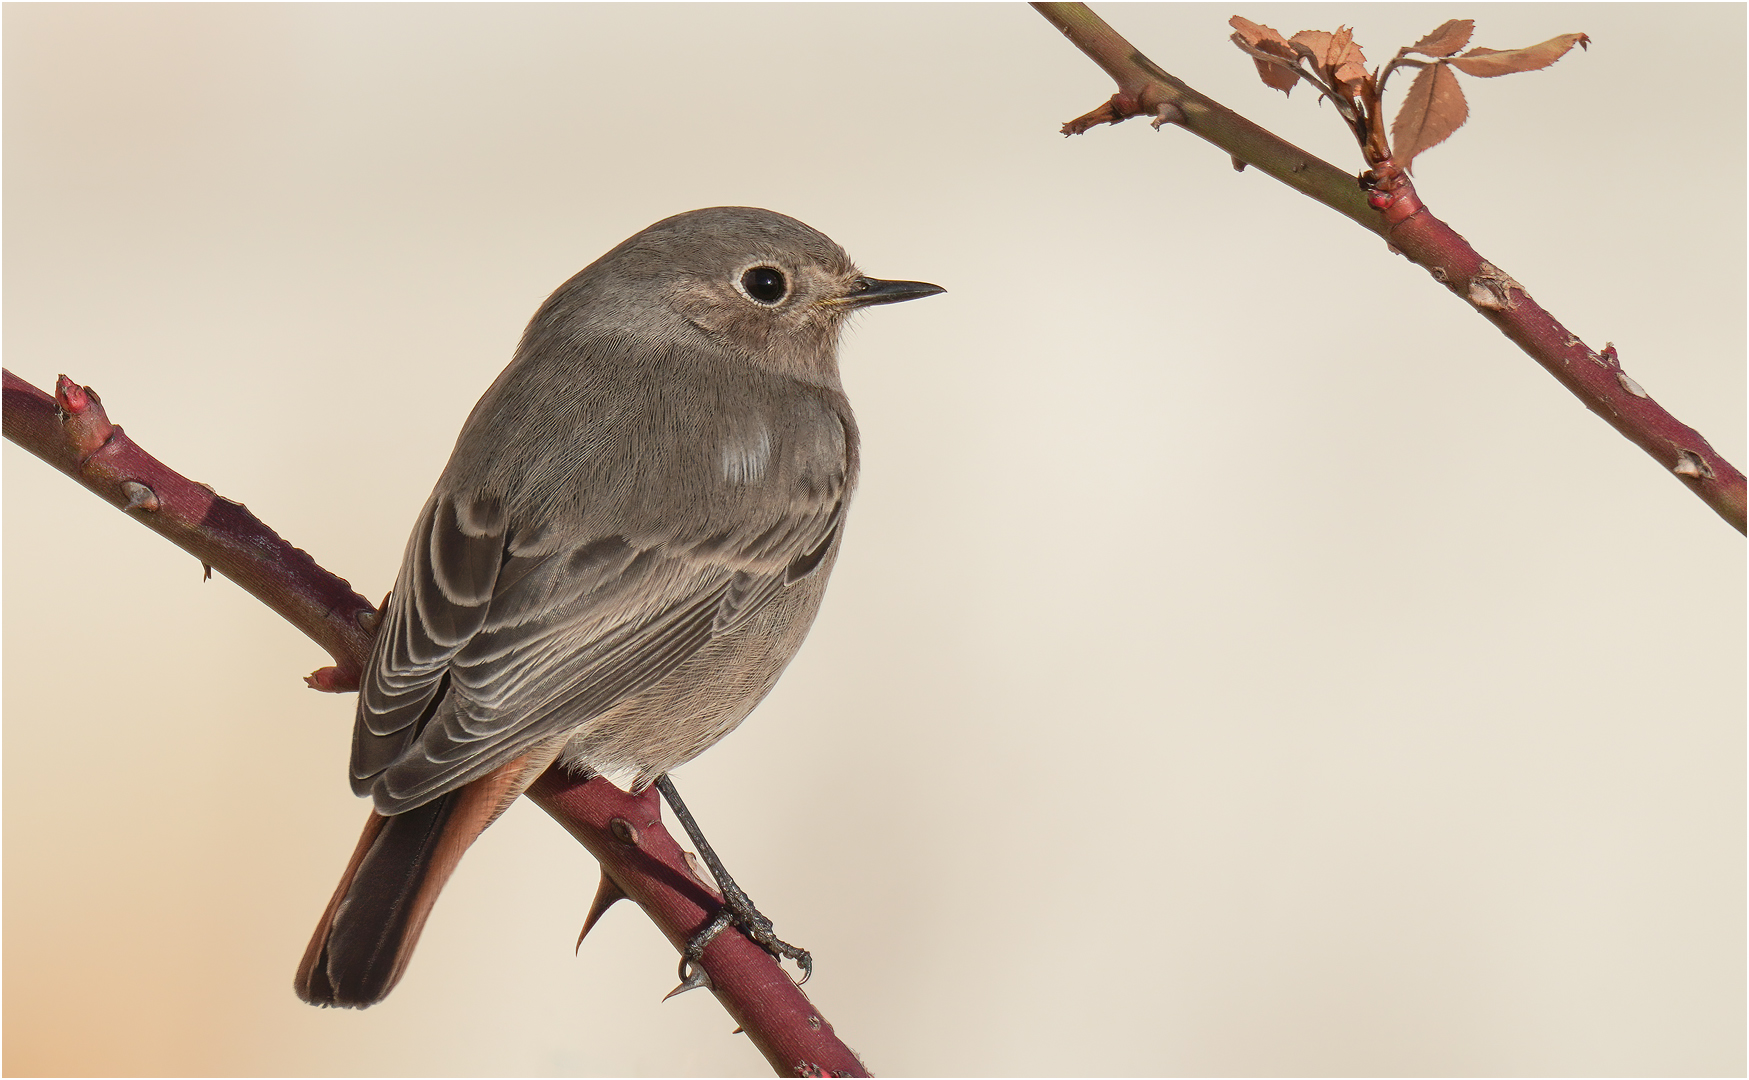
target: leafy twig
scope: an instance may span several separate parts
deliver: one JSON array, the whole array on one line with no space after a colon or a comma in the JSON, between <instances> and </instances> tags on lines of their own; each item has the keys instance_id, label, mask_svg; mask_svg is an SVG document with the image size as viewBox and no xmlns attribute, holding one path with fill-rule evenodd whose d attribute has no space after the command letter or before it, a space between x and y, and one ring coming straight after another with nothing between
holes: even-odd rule
<instances>
[{"instance_id":1,"label":"leafy twig","mask_svg":"<svg viewBox=\"0 0 1749 1080\"><path fill-rule=\"evenodd\" d=\"M1422 205L1407 174L1391 160L1377 108L1376 80L1368 76L1370 102L1363 93L1357 114L1378 119L1358 135L1373 168L1357 179L1248 121L1158 67L1082 3L1034 3L1034 7L1115 80L1119 92L1099 108L1063 125L1064 135L1080 134L1101 123L1117 123L1135 116L1164 117L1231 154L1236 164L1250 165L1339 212L1380 236L1489 320L1598 415L1660 463L1737 530L1745 531L1749 506L1743 474L1717 453L1699 433L1674 418L1624 372L1614 348L1594 351L1533 300L1514 279L1480 256L1465 240ZM1481 61L1501 53L1473 50ZM1548 42L1532 49L1553 50Z\"/></svg>"}]
</instances>

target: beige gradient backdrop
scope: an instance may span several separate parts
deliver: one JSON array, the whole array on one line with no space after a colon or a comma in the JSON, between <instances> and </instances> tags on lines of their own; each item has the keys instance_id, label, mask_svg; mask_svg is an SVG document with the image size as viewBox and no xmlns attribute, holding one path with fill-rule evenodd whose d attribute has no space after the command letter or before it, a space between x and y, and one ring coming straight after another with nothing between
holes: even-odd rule
<instances>
[{"instance_id":1,"label":"beige gradient backdrop","mask_svg":"<svg viewBox=\"0 0 1749 1080\"><path fill-rule=\"evenodd\" d=\"M680 209L747 202L797 215L841 241L870 273L939 281L947 296L866 315L845 344L844 375L866 435L865 477L829 601L790 675L741 731L679 775L712 837L784 934L819 958L809 994L883 1074L1740 1074L1744 1069L1743 540L1468 310L1369 235L1180 132L1133 123L1065 141L1055 127L1110 95L1107 79L1025 6L8 6L4 12L5 362L39 386L70 372L151 452L248 506L372 598L387 591L409 526L466 415L549 290L627 234ZM229 584L10 445L5 452L5 1071L14 1074L765 1074L763 1062L705 993L661 1004L676 958L634 908L621 907L572 955L596 874L588 855L526 803L483 837L446 891L402 987L367 1013L317 1012L293 998L290 975L367 813L343 780L353 702L302 688L321 653ZM1421 162L1427 201L1595 347L1615 341L1633 377L1744 465L1744 9L1737 5L1107 7L1106 15L1152 57L1196 86L1346 168L1357 159L1333 111L1265 90L1225 38L1235 10L1289 32L1350 22L1375 60L1450 17L1476 17L1478 43L1505 48L1585 29L1596 44L1542 73L1471 83L1472 125Z\"/></svg>"}]
</instances>

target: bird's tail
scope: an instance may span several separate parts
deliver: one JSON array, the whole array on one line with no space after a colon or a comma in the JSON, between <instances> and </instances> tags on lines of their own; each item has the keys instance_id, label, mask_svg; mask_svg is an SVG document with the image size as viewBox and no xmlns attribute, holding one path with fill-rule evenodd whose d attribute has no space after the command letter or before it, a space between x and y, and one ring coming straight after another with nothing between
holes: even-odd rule
<instances>
[{"instance_id":1,"label":"bird's tail","mask_svg":"<svg viewBox=\"0 0 1749 1080\"><path fill-rule=\"evenodd\" d=\"M373 810L347 868L318 925L297 972L295 986L299 997L312 1005L363 1009L385 998L402 975L437 896L467 848L551 760L551 754L530 754L515 760L458 789L412 809L386 817Z\"/></svg>"}]
</instances>

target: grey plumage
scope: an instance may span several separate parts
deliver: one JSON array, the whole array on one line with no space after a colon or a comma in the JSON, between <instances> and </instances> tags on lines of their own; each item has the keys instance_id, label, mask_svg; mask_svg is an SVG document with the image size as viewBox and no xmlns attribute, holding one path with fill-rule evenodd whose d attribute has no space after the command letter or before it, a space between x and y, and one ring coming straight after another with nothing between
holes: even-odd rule
<instances>
[{"instance_id":1,"label":"grey plumage","mask_svg":"<svg viewBox=\"0 0 1749 1080\"><path fill-rule=\"evenodd\" d=\"M466 846L553 759L636 790L697 755L735 727L770 689L807 634L835 559L858 469L858 431L839 381L836 341L853 309L940 292L936 286L864 278L837 244L800 222L762 209L723 207L669 217L629 239L561 286L534 316L512 361L475 407L413 532L361 689L352 753L353 790L373 798L376 811L298 974L299 993L316 1004L368 1005L388 992L401 972L438 888Z\"/></svg>"}]
</instances>

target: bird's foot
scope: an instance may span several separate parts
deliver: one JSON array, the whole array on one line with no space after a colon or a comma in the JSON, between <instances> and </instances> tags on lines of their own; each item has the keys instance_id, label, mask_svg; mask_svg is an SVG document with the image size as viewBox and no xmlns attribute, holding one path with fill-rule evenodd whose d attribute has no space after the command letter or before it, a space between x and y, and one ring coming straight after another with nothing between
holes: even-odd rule
<instances>
[{"instance_id":1,"label":"bird's foot","mask_svg":"<svg viewBox=\"0 0 1749 1080\"><path fill-rule=\"evenodd\" d=\"M794 960L803 974L796 985L804 984L811 975L812 959L809 952L781 940L775 935L772 922L758 910L751 899L732 879L702 834L667 773L655 779L655 784L698 849L699 855L717 883L723 898L722 905L709 922L689 939L683 951L679 967L681 984L667 997L710 984L701 962L704 951L721 932L733 924L781 964L784 959ZM693 872L703 884L703 875Z\"/></svg>"},{"instance_id":2,"label":"bird's foot","mask_svg":"<svg viewBox=\"0 0 1749 1080\"><path fill-rule=\"evenodd\" d=\"M747 894L731 881L724 890L724 903L708 924L692 936L684 949L679 968L681 983L670 995L710 984L700 961L706 948L717 936L730 926L737 927L777 961L793 960L803 973L797 985L807 982L812 970L812 958L809 952L776 937L772 921L760 912Z\"/></svg>"}]
</instances>

